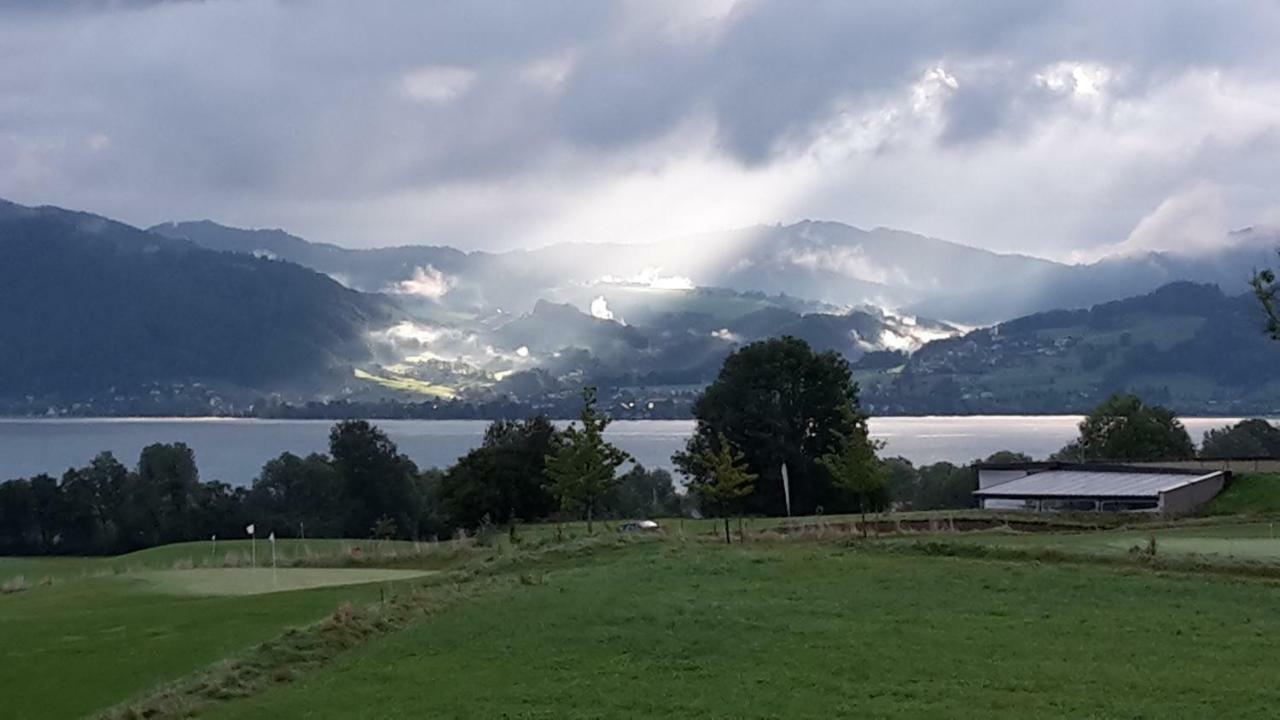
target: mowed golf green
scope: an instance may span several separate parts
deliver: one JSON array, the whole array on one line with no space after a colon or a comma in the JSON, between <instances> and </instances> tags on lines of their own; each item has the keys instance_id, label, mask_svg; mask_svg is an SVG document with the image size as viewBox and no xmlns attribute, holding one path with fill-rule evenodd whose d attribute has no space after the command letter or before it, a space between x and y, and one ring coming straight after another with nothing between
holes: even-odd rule
<instances>
[{"instance_id":1,"label":"mowed golf green","mask_svg":"<svg viewBox=\"0 0 1280 720\"><path fill-rule=\"evenodd\" d=\"M420 569L402 570L375 567L281 568L273 575L271 568L191 568L210 554L209 543L188 543L161 547L115 558L0 558L0 582L22 575L30 589L0 596L0 718L74 718L98 711L241 652L290 628L316 622L345 602L372 603L422 577L450 556L445 546L334 540L280 541L277 559L341 563L401 562L411 556ZM218 549L219 562L239 562L226 553L252 552L248 543L233 542Z\"/></svg>"},{"instance_id":2,"label":"mowed golf green","mask_svg":"<svg viewBox=\"0 0 1280 720\"><path fill-rule=\"evenodd\" d=\"M256 560L260 566L270 566L271 550L268 541L260 540L255 544L248 540L176 543L112 557L0 557L0 584L20 575L32 586L45 578L53 580L80 577L115 575L148 570L201 567L248 567ZM334 539L283 539L277 542L277 559L282 564L313 561L319 563L338 561L363 563L394 560L398 558L422 556L445 551L448 544L420 543L405 541L369 541Z\"/></svg>"},{"instance_id":3,"label":"mowed golf green","mask_svg":"<svg viewBox=\"0 0 1280 720\"><path fill-rule=\"evenodd\" d=\"M1273 584L1084 565L1057 565L884 554L833 543L762 543L739 547L669 541L646 543L596 556L424 619L339 657L333 664L259 695L214 706L214 718L524 717L529 718L663 717L705 718L956 717L1029 718L1272 718L1280 704L1280 688L1274 681L1276 638L1280 636L1280 589Z\"/></svg>"},{"instance_id":4,"label":"mowed golf green","mask_svg":"<svg viewBox=\"0 0 1280 720\"><path fill-rule=\"evenodd\" d=\"M401 570L369 568L280 568L222 568L157 571L145 571L129 575L130 579L141 581L157 591L182 595L251 595L365 583L408 580L429 575L432 571Z\"/></svg>"}]
</instances>

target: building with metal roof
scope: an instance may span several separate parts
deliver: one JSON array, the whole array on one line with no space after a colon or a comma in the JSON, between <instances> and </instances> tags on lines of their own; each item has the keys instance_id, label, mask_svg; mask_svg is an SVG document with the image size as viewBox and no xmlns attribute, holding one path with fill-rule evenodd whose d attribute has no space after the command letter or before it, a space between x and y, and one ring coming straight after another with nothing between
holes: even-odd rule
<instances>
[{"instance_id":1,"label":"building with metal roof","mask_svg":"<svg viewBox=\"0 0 1280 720\"><path fill-rule=\"evenodd\" d=\"M983 509L1044 511L1149 512L1180 514L1194 511L1220 493L1229 477L1226 471L1122 465L1051 463L977 464L979 488L974 494Z\"/></svg>"}]
</instances>

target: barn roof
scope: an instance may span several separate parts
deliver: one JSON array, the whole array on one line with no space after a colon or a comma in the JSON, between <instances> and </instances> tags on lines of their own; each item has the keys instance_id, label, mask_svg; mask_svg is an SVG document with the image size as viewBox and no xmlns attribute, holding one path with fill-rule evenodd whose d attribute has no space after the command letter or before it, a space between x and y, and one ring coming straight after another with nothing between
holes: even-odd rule
<instances>
[{"instance_id":1,"label":"barn roof","mask_svg":"<svg viewBox=\"0 0 1280 720\"><path fill-rule=\"evenodd\" d=\"M974 494L978 496L1003 497L1157 497L1159 493L1202 481L1223 474L1219 471L1196 475L1174 472L1074 470L1056 469L1037 472L978 490Z\"/></svg>"}]
</instances>

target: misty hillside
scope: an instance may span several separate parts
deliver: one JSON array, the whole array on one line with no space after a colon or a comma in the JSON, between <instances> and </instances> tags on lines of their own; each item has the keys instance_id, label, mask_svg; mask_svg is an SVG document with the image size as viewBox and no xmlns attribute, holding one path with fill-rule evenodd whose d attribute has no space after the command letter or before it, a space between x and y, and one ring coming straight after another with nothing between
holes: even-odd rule
<instances>
[{"instance_id":1,"label":"misty hillside","mask_svg":"<svg viewBox=\"0 0 1280 720\"><path fill-rule=\"evenodd\" d=\"M214 252L93 215L49 207L31 208L0 201L0 348L0 397L24 396L76 398L153 383L207 383L261 389L304 386L336 366L368 357L365 335L371 322L390 318L390 306L377 297L360 294L299 265L238 254Z\"/></svg>"},{"instance_id":2,"label":"misty hillside","mask_svg":"<svg viewBox=\"0 0 1280 720\"><path fill-rule=\"evenodd\" d=\"M1217 284L1233 292L1242 291L1251 271L1273 261L1276 234L1250 230L1231 235L1217 251L1190 256L1162 253L1110 258L1088 265L1069 265L1021 255L1001 254L893 229L865 230L839 223L807 221L785 226L760 226L690 238L635 245L568 243L503 253L465 252L446 247L414 246L357 250L309 242L278 230L240 230L205 221L157 225L154 232L187 239L210 248L278 257L311 267L361 291L392 293L424 315L446 316L450 312L529 311L539 298L572 303L584 311L593 297L602 296L612 304L630 288L715 287L809 301L811 310L872 305L969 325L984 325L1056 308L1081 308L1150 291L1179 280ZM656 306L630 313L664 311Z\"/></svg>"},{"instance_id":3,"label":"misty hillside","mask_svg":"<svg viewBox=\"0 0 1280 720\"><path fill-rule=\"evenodd\" d=\"M1098 303L1149 292L1170 283L1186 281L1218 285L1231 296L1245 292L1254 269L1274 265L1280 240L1278 233L1250 229L1231 234L1218 249L1193 255L1165 252L1107 258L1089 265L1059 265L1033 282L1022 281L991 283L974 290L943 295L911 304L907 311L933 315L941 314L960 322L987 324L1025 314L1060 308L1086 308Z\"/></svg>"},{"instance_id":4,"label":"misty hillside","mask_svg":"<svg viewBox=\"0 0 1280 720\"><path fill-rule=\"evenodd\" d=\"M1149 401L1166 404L1183 412L1205 414L1280 413L1280 345L1264 336L1262 311L1250 294L1228 295L1216 286L1179 282L1137 297L1100 304L1084 310L1061 310L1036 314L927 344L895 371L866 378L868 397L883 412L938 413L1020 413L1085 411L1118 390L1136 392Z\"/></svg>"}]
</instances>

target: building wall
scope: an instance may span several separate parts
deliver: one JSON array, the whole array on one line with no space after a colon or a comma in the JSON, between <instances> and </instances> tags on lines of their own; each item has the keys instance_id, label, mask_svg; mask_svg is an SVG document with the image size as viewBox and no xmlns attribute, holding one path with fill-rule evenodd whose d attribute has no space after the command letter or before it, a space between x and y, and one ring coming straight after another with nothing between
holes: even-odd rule
<instances>
[{"instance_id":1,"label":"building wall","mask_svg":"<svg viewBox=\"0 0 1280 720\"><path fill-rule=\"evenodd\" d=\"M1173 515L1191 513L1217 496L1224 488L1226 476L1223 472L1202 480L1173 490L1162 492L1160 496L1160 509L1162 513Z\"/></svg>"}]
</instances>

